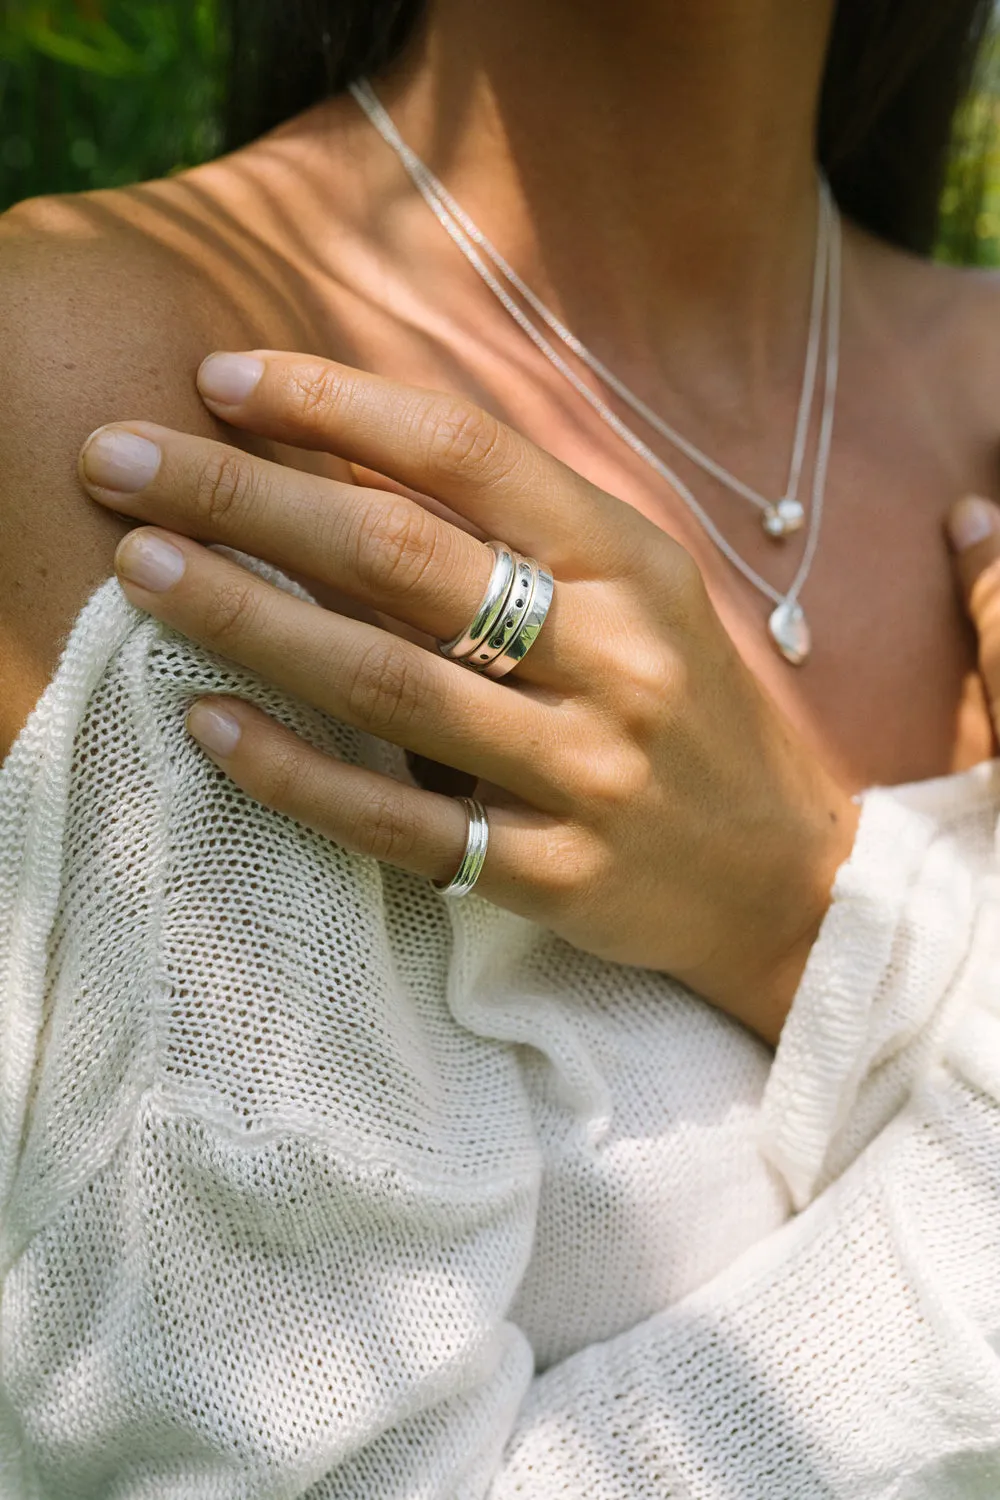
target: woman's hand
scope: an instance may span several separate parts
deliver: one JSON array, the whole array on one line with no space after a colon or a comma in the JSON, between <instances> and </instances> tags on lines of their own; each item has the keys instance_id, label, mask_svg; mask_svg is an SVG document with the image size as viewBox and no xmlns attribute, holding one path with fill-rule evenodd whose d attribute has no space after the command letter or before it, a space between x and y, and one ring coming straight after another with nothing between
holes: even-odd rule
<instances>
[{"instance_id":1,"label":"woman's hand","mask_svg":"<svg viewBox=\"0 0 1000 1500\"><path fill-rule=\"evenodd\" d=\"M491 573L492 555L482 542L406 495L321 479L215 443L135 421L99 430L82 452L81 476L95 500L157 526L131 532L117 550L117 570L129 600L173 627L334 717L480 779L492 822L489 852L478 890L491 901L539 921L582 948L618 961L668 971L774 1042L828 903L832 879L854 840L854 805L805 752L737 655L686 552L636 511L599 490L466 401L400 386L314 357L266 353L206 360L198 384L211 411L233 426L297 447L325 450L443 503L479 530L545 562L556 578L554 603L539 638L514 674L498 682L469 671L387 628L307 604L254 576L203 543L226 543L344 593L411 629L450 639L472 619ZM465 847L466 815L455 800L326 758L249 705L228 697L195 704L188 725L216 762L252 796L350 848L433 879L450 879Z\"/></svg>"}]
</instances>

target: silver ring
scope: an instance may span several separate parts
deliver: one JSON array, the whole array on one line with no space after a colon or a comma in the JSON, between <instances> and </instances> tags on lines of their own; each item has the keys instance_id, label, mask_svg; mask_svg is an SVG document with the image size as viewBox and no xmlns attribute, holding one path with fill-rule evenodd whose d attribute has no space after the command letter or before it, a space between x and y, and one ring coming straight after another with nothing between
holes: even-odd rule
<instances>
[{"instance_id":1,"label":"silver ring","mask_svg":"<svg viewBox=\"0 0 1000 1500\"><path fill-rule=\"evenodd\" d=\"M521 661L539 634L552 601L554 589L552 574L535 560L518 554L502 542L491 540L488 544L495 553L494 567L481 603L466 629L448 641L437 640L438 650L447 657L470 669L497 679L502 678Z\"/></svg>"},{"instance_id":2,"label":"silver ring","mask_svg":"<svg viewBox=\"0 0 1000 1500\"><path fill-rule=\"evenodd\" d=\"M489 825L486 809L481 803L471 798L459 798L466 809L468 820L465 850L458 868L451 880L446 882L432 881L435 888L444 895L451 897L463 896L471 892L479 878L485 862L489 839Z\"/></svg>"},{"instance_id":3,"label":"silver ring","mask_svg":"<svg viewBox=\"0 0 1000 1500\"><path fill-rule=\"evenodd\" d=\"M508 593L506 604L489 636L479 644L471 655L465 658L465 663L480 672L488 672L493 662L506 652L519 633L530 609L538 572L538 565L531 559L515 554L516 571L513 583Z\"/></svg>"},{"instance_id":4,"label":"silver ring","mask_svg":"<svg viewBox=\"0 0 1000 1500\"><path fill-rule=\"evenodd\" d=\"M483 669L486 675L494 679L500 679L520 662L539 634L551 604L554 591L554 581L551 572L530 559L533 565L534 583L532 593L520 625L506 646Z\"/></svg>"},{"instance_id":5,"label":"silver ring","mask_svg":"<svg viewBox=\"0 0 1000 1500\"><path fill-rule=\"evenodd\" d=\"M455 659L466 658L487 638L504 610L510 589L514 581L516 563L511 548L492 539L488 544L495 555L494 565L482 600L472 620L466 628L448 642L437 641L438 648L442 655Z\"/></svg>"}]
</instances>

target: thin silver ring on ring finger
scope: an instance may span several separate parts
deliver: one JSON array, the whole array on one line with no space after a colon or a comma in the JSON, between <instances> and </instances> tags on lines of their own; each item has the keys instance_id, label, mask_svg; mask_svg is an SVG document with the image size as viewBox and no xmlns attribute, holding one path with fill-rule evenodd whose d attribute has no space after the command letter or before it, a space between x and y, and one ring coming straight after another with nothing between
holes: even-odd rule
<instances>
[{"instance_id":1,"label":"thin silver ring on ring finger","mask_svg":"<svg viewBox=\"0 0 1000 1500\"><path fill-rule=\"evenodd\" d=\"M490 832L488 813L482 803L473 798L463 797L458 799L467 812L467 828L465 846L455 874L447 881L435 881L434 886L444 895L453 898L466 896L474 890L484 867L488 851Z\"/></svg>"}]
</instances>

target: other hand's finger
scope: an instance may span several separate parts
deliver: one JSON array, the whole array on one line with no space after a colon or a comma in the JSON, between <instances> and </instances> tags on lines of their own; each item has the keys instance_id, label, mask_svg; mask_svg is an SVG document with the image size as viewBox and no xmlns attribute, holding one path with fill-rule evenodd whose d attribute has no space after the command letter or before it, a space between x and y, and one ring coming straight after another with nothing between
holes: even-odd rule
<instances>
[{"instance_id":1,"label":"other hand's finger","mask_svg":"<svg viewBox=\"0 0 1000 1500\"><path fill-rule=\"evenodd\" d=\"M980 667L995 718L1000 699L1000 509L990 501L977 497L965 497L953 506L948 518L948 532L953 552L956 572L966 605L979 637Z\"/></svg>"}]
</instances>

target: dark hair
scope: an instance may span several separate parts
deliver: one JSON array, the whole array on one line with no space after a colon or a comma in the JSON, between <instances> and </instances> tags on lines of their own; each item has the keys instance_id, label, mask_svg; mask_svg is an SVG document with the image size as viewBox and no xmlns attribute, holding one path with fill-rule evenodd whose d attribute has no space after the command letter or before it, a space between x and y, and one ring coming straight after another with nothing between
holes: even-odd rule
<instances>
[{"instance_id":1,"label":"dark hair","mask_svg":"<svg viewBox=\"0 0 1000 1500\"><path fill-rule=\"evenodd\" d=\"M993 6L993 0L838 0L825 73L819 123L819 157L843 211L871 231L900 246L925 254L932 247L954 113L971 80L976 58ZM427 0L229 0L230 84L228 92L227 145L241 145L362 76L385 67L401 53L425 16Z\"/></svg>"}]
</instances>

